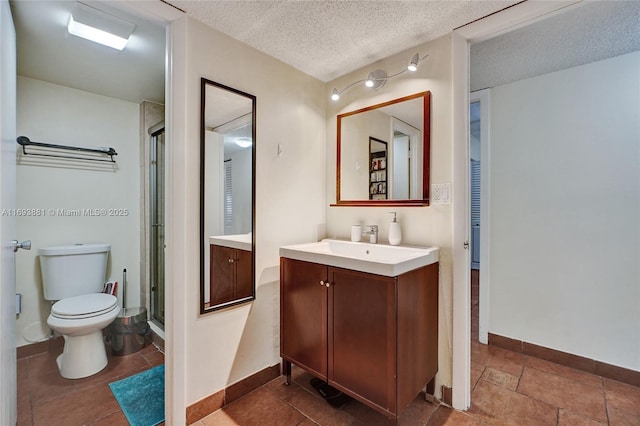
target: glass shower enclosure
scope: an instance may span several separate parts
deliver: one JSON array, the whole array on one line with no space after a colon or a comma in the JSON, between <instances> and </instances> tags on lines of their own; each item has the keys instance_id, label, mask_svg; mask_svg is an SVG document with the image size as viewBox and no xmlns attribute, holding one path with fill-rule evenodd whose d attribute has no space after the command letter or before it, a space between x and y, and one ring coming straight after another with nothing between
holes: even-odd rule
<instances>
[{"instance_id":1,"label":"glass shower enclosure","mask_svg":"<svg viewBox=\"0 0 640 426\"><path fill-rule=\"evenodd\" d=\"M151 137L150 155L150 232L150 268L151 302L151 320L164 330L165 312L165 236L165 127L163 122L148 129Z\"/></svg>"}]
</instances>

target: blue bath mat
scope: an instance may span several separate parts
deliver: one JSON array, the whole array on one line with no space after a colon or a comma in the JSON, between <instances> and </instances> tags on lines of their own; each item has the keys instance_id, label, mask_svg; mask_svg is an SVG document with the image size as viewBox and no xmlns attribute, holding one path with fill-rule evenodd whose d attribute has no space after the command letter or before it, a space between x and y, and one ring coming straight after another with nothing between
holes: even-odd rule
<instances>
[{"instance_id":1,"label":"blue bath mat","mask_svg":"<svg viewBox=\"0 0 640 426\"><path fill-rule=\"evenodd\" d=\"M164 421L164 364L150 369L119 381L111 383L109 385L115 397L131 426L154 426Z\"/></svg>"}]
</instances>

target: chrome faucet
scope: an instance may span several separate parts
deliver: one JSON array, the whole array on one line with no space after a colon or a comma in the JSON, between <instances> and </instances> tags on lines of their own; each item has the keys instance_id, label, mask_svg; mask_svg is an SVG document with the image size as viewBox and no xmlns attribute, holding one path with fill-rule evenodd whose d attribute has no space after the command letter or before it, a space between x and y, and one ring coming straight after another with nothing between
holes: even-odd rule
<instances>
[{"instance_id":1,"label":"chrome faucet","mask_svg":"<svg viewBox=\"0 0 640 426\"><path fill-rule=\"evenodd\" d=\"M369 242L375 245L378 241L378 226L376 225L368 225L365 227L369 230L362 231L362 235L369 235Z\"/></svg>"}]
</instances>

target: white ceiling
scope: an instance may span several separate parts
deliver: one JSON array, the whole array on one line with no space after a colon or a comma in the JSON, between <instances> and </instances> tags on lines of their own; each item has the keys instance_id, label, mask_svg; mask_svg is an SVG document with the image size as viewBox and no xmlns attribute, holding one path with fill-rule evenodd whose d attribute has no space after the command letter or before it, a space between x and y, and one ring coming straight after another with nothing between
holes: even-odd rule
<instances>
[{"instance_id":1,"label":"white ceiling","mask_svg":"<svg viewBox=\"0 0 640 426\"><path fill-rule=\"evenodd\" d=\"M640 1L586 1L565 9L560 13L543 20L505 34L471 46L470 52L471 82L472 91L496 86L629 53L640 50Z\"/></svg>"},{"instance_id":2,"label":"white ceiling","mask_svg":"<svg viewBox=\"0 0 640 426\"><path fill-rule=\"evenodd\" d=\"M461 0L457 1L281 1L169 0L164 2L180 8L189 15L286 63L323 81L328 81L398 52L439 37L462 25L513 4L518 1ZM163 24L136 13L137 9L129 5L133 2L86 0L82 2L136 24L129 46L121 52L69 35L66 26L75 0L10 0L16 26L18 45L18 74L25 76L134 102L145 100L164 103L165 32Z\"/></svg>"},{"instance_id":3,"label":"white ceiling","mask_svg":"<svg viewBox=\"0 0 640 426\"><path fill-rule=\"evenodd\" d=\"M15 0L10 2L16 29L18 74L24 76L137 103L145 100L164 103L165 32L163 24L147 17L142 16L123 2L110 2L82 1L84 3L135 24L135 28L127 46L122 52L70 35L66 29L75 1L63 0Z\"/></svg>"},{"instance_id":4,"label":"white ceiling","mask_svg":"<svg viewBox=\"0 0 640 426\"><path fill-rule=\"evenodd\" d=\"M512 5L520 1L463 0L449 1L397 1L365 0L343 1L335 0L287 1L279 0L257 1L163 0L183 10L190 16L318 79L327 82L379 60L445 35L453 29Z\"/></svg>"}]
</instances>

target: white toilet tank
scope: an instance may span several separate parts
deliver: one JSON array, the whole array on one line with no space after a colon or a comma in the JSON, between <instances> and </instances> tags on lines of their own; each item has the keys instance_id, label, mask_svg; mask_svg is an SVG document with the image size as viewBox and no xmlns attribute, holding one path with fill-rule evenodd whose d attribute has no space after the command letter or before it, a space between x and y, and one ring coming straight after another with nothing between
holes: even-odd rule
<instances>
[{"instance_id":1,"label":"white toilet tank","mask_svg":"<svg viewBox=\"0 0 640 426\"><path fill-rule=\"evenodd\" d=\"M70 297L101 292L105 281L108 254L110 250L110 244L78 244L65 246L45 247L38 250L39 255L45 300L58 300Z\"/></svg>"}]
</instances>

